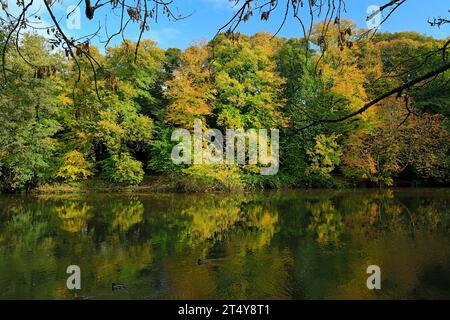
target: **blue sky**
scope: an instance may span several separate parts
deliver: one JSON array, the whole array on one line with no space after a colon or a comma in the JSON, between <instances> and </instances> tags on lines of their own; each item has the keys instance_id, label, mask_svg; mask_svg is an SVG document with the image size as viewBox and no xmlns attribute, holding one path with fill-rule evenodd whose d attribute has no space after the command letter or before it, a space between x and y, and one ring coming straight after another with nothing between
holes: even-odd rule
<instances>
[{"instance_id":1,"label":"blue sky","mask_svg":"<svg viewBox=\"0 0 450 320\"><path fill-rule=\"evenodd\" d=\"M233 14L232 4L227 0L174 0L174 6L178 8L180 13L187 15L193 13L187 19L179 21L170 21L162 16L157 24L151 23L150 30L144 34L144 38L151 39L157 42L161 48L173 47L184 48L199 40L212 38L220 27L225 24ZM432 27L426 22L430 18L441 16L450 16L450 0L407 0L383 25L380 31L414 31L440 38L450 37L450 25L440 28ZM100 34L105 36L105 20L109 34L113 33L119 22L119 17L112 15L106 8L96 11L96 23L82 17L80 30L65 30L69 34L75 36L86 35L98 28L98 21L101 21L102 30ZM347 12L345 16L353 20L361 28L366 27L367 8L371 5L382 5L388 0L346 0ZM268 31L274 33L277 29L282 18L281 14L272 16L268 21L260 21L256 15L248 22L240 26L239 31L243 33L250 34L260 31ZM302 33L299 24L291 18L278 35L288 37L301 37ZM65 0L57 12L58 17L64 17L67 6L78 1L72 0ZM131 26L126 33L126 37L136 41L138 35L138 26ZM121 40L119 36L111 45L117 44ZM42 5L41 10L45 9Z\"/></svg>"}]
</instances>

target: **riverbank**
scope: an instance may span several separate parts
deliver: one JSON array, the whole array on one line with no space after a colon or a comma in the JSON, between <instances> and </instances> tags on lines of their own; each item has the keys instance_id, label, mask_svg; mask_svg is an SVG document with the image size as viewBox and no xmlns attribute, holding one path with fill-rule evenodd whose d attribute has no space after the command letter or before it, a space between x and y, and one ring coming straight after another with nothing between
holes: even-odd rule
<instances>
[{"instance_id":1,"label":"riverbank","mask_svg":"<svg viewBox=\"0 0 450 320\"><path fill-rule=\"evenodd\" d=\"M181 178L165 176L147 176L141 185L127 185L110 183L100 179L91 179L83 181L59 183L51 183L41 184L28 192L32 194L73 194L102 193L148 193L171 192L179 193L200 192L227 192L250 191L270 189L288 189L292 190L299 189L315 189L319 188L336 189L345 189L364 188L371 189L381 187L364 181L348 180L341 176L335 176L332 184L326 185L316 185L303 183L291 184L279 184L271 186L245 186L231 190L218 188L209 188L205 186L199 186L195 190L187 188L185 182ZM393 187L409 188L426 187L435 187L440 188L449 186L444 184L432 184L425 181L407 180L397 180Z\"/></svg>"},{"instance_id":2,"label":"riverbank","mask_svg":"<svg viewBox=\"0 0 450 320\"><path fill-rule=\"evenodd\" d=\"M60 183L49 183L40 185L31 191L32 194L55 194L78 193L90 193L94 192L99 193L130 193L163 192L179 192L176 181L167 177L159 176L157 177L146 177L144 181L141 185L127 185L110 183L100 179L92 179L83 181Z\"/></svg>"},{"instance_id":3,"label":"riverbank","mask_svg":"<svg viewBox=\"0 0 450 320\"><path fill-rule=\"evenodd\" d=\"M331 189L344 189L356 187L365 187L364 184L358 184L339 176L334 177L332 182L325 184L295 183L286 181L282 178L276 179L260 179L256 181L241 180L234 183L229 181L226 184L219 180L192 178L183 176L146 176L143 182L138 185L129 185L113 183L97 178L74 182L58 182L42 184L28 192L34 194L68 194L75 193L79 194L88 193L153 193L164 192L187 193L210 193L233 192L241 192L269 190L326 188Z\"/></svg>"}]
</instances>

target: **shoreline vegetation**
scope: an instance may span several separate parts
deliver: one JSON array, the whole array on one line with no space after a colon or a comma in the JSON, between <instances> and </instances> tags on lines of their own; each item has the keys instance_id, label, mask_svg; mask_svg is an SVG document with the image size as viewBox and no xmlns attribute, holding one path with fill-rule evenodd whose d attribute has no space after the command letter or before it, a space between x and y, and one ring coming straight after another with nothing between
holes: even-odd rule
<instances>
[{"instance_id":1,"label":"shoreline vegetation","mask_svg":"<svg viewBox=\"0 0 450 320\"><path fill-rule=\"evenodd\" d=\"M363 113L344 121L321 123L320 119L342 119L391 89L430 71L442 62L442 47L447 40L434 38L413 32L380 33L368 40L360 39L365 30L358 30L353 22L343 19L338 27L331 25L324 36L324 22L315 25L309 44L303 39L273 37L270 33L260 32L250 36L220 34L212 40L198 43L184 50L174 48L163 50L150 40L143 40L139 47L128 39L102 53L97 47L88 46L89 55L80 51L76 64L61 52L50 48L43 37L30 33L16 40L22 57L16 55L13 46L6 51L5 76L0 83L0 193L61 193L102 191L151 192L164 191L187 192L206 192L317 187L339 188L409 186L448 186L450 181L450 88L450 72L444 73L381 101ZM171 138L177 129L192 133L194 121L200 121L203 131L215 128L223 133L229 130L279 130L279 172L272 176L261 176L261 169L268 168L262 161L228 164L175 164L171 153L178 142ZM5 29L0 29L0 44L6 40ZM326 54L322 55L318 49L326 45ZM336 40L345 40L346 47ZM25 60L34 61L35 65L28 64ZM306 50L313 44L317 49Z\"/></svg>"},{"instance_id":2,"label":"shoreline vegetation","mask_svg":"<svg viewBox=\"0 0 450 320\"><path fill-rule=\"evenodd\" d=\"M139 185L125 185L111 183L100 179L93 179L84 181L72 182L64 182L48 183L40 185L26 192L32 195L47 195L51 194L60 195L68 194L109 193L119 194L119 193L142 194L165 193L217 193L219 194L231 192L241 193L256 192L267 190L279 191L284 190L292 191L306 189L316 190L319 189L342 190L361 189L381 189L378 185L371 184L364 180L356 181L351 181L343 177L336 177L333 184L328 186L320 185L309 185L305 184L257 187L248 186L243 188L228 189L218 185L214 188L209 188L198 186L190 189L183 183L183 179L171 178L163 176L153 176L151 177L145 177L143 183ZM402 181L397 181L390 187L397 188L419 189L424 187L440 189L449 185L441 184L432 184L426 181L412 180L404 180ZM382 190L386 187L381 187Z\"/></svg>"}]
</instances>

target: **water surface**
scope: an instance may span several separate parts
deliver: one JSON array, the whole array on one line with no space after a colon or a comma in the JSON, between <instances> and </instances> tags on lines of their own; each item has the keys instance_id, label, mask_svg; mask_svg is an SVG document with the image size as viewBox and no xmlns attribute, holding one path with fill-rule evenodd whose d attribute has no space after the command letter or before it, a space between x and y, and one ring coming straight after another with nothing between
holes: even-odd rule
<instances>
[{"instance_id":1,"label":"water surface","mask_svg":"<svg viewBox=\"0 0 450 320\"><path fill-rule=\"evenodd\" d=\"M60 196L0 196L0 299L74 299L75 294L66 288L66 268L70 265L80 265L82 276L82 288L76 293L76 298L97 299L383 299L450 298L450 189L401 189L395 190L304 190L255 193L231 195L167 194L134 195L102 194ZM382 272L382 289L374 291L368 290L366 268L371 265L379 265ZM112 282L126 284L128 291L112 292ZM198 258L206 262L199 265Z\"/></svg>"}]
</instances>

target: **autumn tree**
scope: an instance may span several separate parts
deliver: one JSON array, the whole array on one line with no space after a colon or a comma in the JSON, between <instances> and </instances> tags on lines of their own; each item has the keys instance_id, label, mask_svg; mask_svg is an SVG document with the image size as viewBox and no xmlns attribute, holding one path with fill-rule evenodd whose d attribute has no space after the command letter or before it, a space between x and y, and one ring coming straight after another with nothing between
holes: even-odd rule
<instances>
[{"instance_id":1,"label":"autumn tree","mask_svg":"<svg viewBox=\"0 0 450 320\"><path fill-rule=\"evenodd\" d=\"M371 129L364 132L357 132L349 136L345 147L343 159L344 171L348 176L366 179L380 185L393 185L394 179L408 169L417 177L446 181L448 177L448 151L449 134L443 126L447 120L440 115L425 114L421 115L415 113L406 118L408 112L398 106L399 102L391 99L385 102L389 104L378 109L378 123Z\"/></svg>"},{"instance_id":2,"label":"autumn tree","mask_svg":"<svg viewBox=\"0 0 450 320\"><path fill-rule=\"evenodd\" d=\"M167 89L165 94L169 102L169 105L165 113L165 120L169 123L176 125L180 125L187 128L192 127L194 119L199 119L205 121L205 117L212 113L211 104L212 95L211 74L208 67L210 57L208 47L204 44L199 44L185 50L181 57L180 67L173 71L173 78L165 83Z\"/></svg>"}]
</instances>

